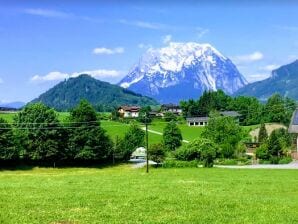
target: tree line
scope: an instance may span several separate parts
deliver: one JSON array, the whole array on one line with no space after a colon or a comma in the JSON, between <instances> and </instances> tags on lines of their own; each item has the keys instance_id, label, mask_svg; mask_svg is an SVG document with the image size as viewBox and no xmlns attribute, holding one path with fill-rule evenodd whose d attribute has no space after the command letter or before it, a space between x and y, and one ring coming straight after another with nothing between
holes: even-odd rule
<instances>
[{"instance_id":1,"label":"tree line","mask_svg":"<svg viewBox=\"0 0 298 224\"><path fill-rule=\"evenodd\" d=\"M183 111L183 116L186 117L204 116L208 116L210 112L215 111L221 111L230 110L239 112L241 115L241 119L240 121L242 125L252 125L256 124L274 122L283 123L288 126L291 116L293 112L296 108L296 103L294 100L287 97L283 97L279 94L275 94L270 97L264 104L255 97L244 96L232 97L225 94L221 89L215 92L211 91L205 91L201 97L197 100L192 99L187 101L181 101L180 105Z\"/></svg>"},{"instance_id":2,"label":"tree line","mask_svg":"<svg viewBox=\"0 0 298 224\"><path fill-rule=\"evenodd\" d=\"M143 146L144 138L144 133L137 125L133 124L125 135L123 139L119 139L119 144L115 144L102 127L98 118L96 111L88 101L82 100L75 108L71 110L69 115L64 122L59 121L58 115L53 109L48 107L41 103L29 104L15 116L13 123L9 123L0 117L0 158L1 164L9 165L19 163L43 165L50 165L69 164L73 165L80 164L90 164L94 163L99 164L111 162L115 153L117 153L119 161L128 159L132 152L136 147Z\"/></svg>"}]
</instances>

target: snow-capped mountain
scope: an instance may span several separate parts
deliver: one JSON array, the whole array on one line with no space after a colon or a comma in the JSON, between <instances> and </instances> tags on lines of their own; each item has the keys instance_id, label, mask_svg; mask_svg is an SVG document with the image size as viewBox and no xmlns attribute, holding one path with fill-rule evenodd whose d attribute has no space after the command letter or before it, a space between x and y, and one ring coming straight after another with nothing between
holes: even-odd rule
<instances>
[{"instance_id":1,"label":"snow-capped mountain","mask_svg":"<svg viewBox=\"0 0 298 224\"><path fill-rule=\"evenodd\" d=\"M241 75L232 61L223 55L209 44L200 44L191 42L187 43L172 43L166 47L158 49L150 49L142 56L137 64L133 66L129 74L120 81L119 85L123 87L148 96L153 97L163 103L170 102L178 102L182 100L193 98L196 99L206 90L210 90L214 91L221 89L230 95L235 92L240 88L247 84L245 78Z\"/></svg>"}]
</instances>

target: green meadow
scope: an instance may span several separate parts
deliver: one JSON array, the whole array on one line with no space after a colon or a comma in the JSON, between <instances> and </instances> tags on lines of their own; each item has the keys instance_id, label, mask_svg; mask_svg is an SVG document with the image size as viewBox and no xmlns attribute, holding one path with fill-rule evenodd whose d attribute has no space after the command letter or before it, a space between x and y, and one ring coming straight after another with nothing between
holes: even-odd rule
<instances>
[{"instance_id":1,"label":"green meadow","mask_svg":"<svg viewBox=\"0 0 298 224\"><path fill-rule=\"evenodd\" d=\"M185 168L175 169L151 168L149 174L145 174L145 169L135 169L128 165L120 165L115 167L97 168L30 168L22 170L0 171L0 223L26 223L30 224L55 223L78 223L82 224L99 223L240 223L298 223L298 170L232 170L215 168L211 169L203 168Z\"/></svg>"},{"instance_id":2,"label":"green meadow","mask_svg":"<svg viewBox=\"0 0 298 224\"><path fill-rule=\"evenodd\" d=\"M127 124L115 121L106 120L102 120L101 125L107 132L112 139L115 140L117 135L120 138L122 138L130 126ZM186 123L184 124L177 124L180 129L184 140L191 141L201 136L201 134L204 128L202 127L189 127ZM166 126L167 122L166 122L161 119L157 119L159 120L154 120L148 127L149 130L157 131L162 133L165 126ZM149 133L149 143L151 144L160 143L162 140L162 136L157 134L151 133ZM16 117L16 113L0 113L0 117L4 118L5 120L9 122L13 122L13 119L15 115ZM70 114L67 112L58 112L58 117L61 122L67 122L67 118ZM251 126L246 126L242 127L248 132L252 130L257 128L259 125L253 125Z\"/></svg>"}]
</instances>

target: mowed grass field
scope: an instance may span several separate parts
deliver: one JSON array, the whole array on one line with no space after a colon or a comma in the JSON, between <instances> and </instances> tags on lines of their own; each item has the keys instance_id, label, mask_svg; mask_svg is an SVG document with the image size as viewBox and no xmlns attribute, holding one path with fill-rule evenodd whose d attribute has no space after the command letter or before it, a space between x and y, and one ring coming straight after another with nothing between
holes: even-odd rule
<instances>
[{"instance_id":1,"label":"mowed grass field","mask_svg":"<svg viewBox=\"0 0 298 224\"><path fill-rule=\"evenodd\" d=\"M30 224L57 223L65 224L78 223L178 223L298 223L298 170L234 170L214 168L210 169L202 168L185 168L175 169L151 168L149 174L146 174L144 169L133 169L128 164L114 167L102 168L66 168L62 169L42 168L14 171L0 171L0 223L26 223Z\"/></svg>"}]
</instances>

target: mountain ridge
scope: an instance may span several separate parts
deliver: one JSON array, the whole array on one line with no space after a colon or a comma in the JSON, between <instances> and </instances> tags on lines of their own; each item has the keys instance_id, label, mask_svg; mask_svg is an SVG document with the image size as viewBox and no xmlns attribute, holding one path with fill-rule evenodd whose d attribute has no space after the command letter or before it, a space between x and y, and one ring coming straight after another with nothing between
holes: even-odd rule
<instances>
[{"instance_id":1,"label":"mountain ridge","mask_svg":"<svg viewBox=\"0 0 298 224\"><path fill-rule=\"evenodd\" d=\"M253 96L258 98L264 101L268 99L273 93L278 93L285 97L289 97L298 100L298 60L295 60L294 62L284 65L272 71L271 75L269 78L259 81L251 83L235 92L234 96L242 95Z\"/></svg>"},{"instance_id":2,"label":"mountain ridge","mask_svg":"<svg viewBox=\"0 0 298 224\"><path fill-rule=\"evenodd\" d=\"M227 94L232 94L240 88L247 84L246 80L240 73L232 61L223 55L209 44L200 44L192 42L184 43L172 43L166 47L158 49L149 49L146 53L142 55L138 63L135 64L130 71L118 84L123 87L146 96L153 97L162 103L171 102L178 102L182 100L193 98L198 98L206 90L211 90L215 91L222 88Z\"/></svg>"},{"instance_id":3,"label":"mountain ridge","mask_svg":"<svg viewBox=\"0 0 298 224\"><path fill-rule=\"evenodd\" d=\"M116 107L122 105L136 105L140 106L155 105L159 104L153 99L148 97L143 96L139 94L110 83L101 81L91 77L87 74L82 74L77 77L68 79L59 83L41 95L37 98L31 101L31 103L40 102L44 103L48 106L60 111L64 111L69 110L76 106L81 99L85 99L89 101L97 109L103 111L112 110Z\"/></svg>"}]
</instances>

